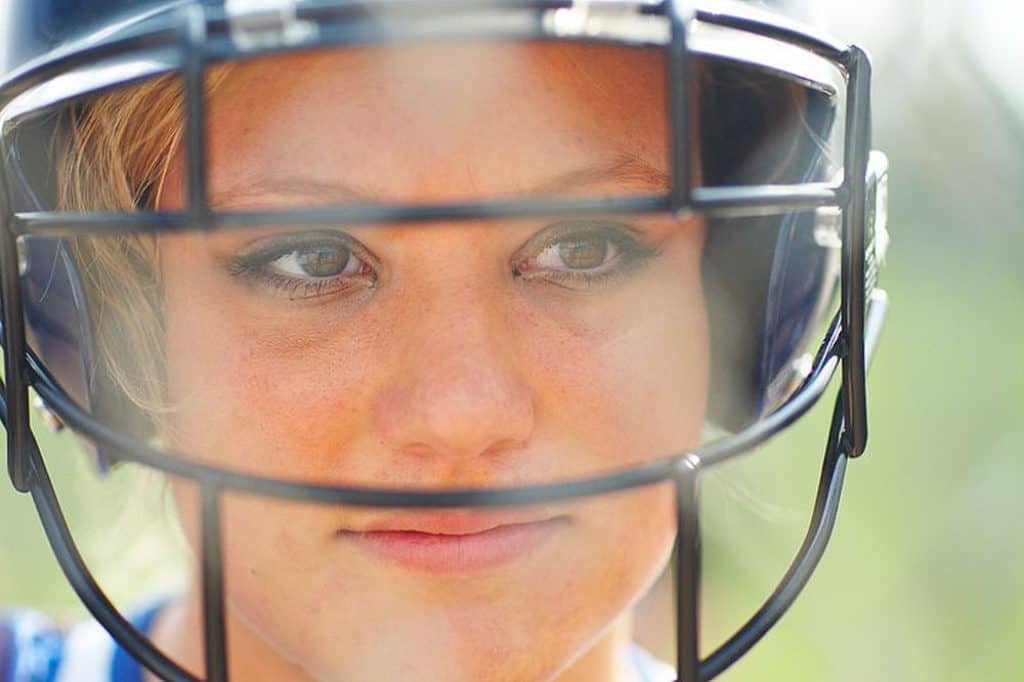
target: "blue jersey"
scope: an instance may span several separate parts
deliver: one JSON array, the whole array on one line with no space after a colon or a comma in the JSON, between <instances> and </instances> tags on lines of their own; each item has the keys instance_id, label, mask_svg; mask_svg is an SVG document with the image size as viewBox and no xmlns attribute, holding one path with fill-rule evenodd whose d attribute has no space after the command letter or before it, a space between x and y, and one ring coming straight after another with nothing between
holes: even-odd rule
<instances>
[{"instance_id":1,"label":"blue jersey","mask_svg":"<svg viewBox=\"0 0 1024 682\"><path fill-rule=\"evenodd\" d=\"M0 621L0 682L143 682L142 669L130 654L114 641L98 623L88 620L64 631L55 627L49 620L37 613L29 611L14 611ZM671 667L655 658L638 646L632 645L625 663L634 671L641 682L670 682L676 678ZM131 620L136 629L147 634L160 609L166 602L162 601L138 611Z\"/></svg>"},{"instance_id":2,"label":"blue jersey","mask_svg":"<svg viewBox=\"0 0 1024 682\"><path fill-rule=\"evenodd\" d=\"M113 640L107 631L95 621L85 621L65 631L55 627L53 623L38 613L27 611L13 611L0 620L0 682L143 682L143 670L131 655ZM162 600L137 611L130 619L134 627L141 632L148 633L157 614L166 602Z\"/></svg>"}]
</instances>

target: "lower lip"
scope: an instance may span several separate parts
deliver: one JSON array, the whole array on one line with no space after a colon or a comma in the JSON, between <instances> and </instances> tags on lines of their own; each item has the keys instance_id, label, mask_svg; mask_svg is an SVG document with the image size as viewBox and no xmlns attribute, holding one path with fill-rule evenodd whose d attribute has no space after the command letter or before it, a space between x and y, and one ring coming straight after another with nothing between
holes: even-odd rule
<instances>
[{"instance_id":1,"label":"lower lip","mask_svg":"<svg viewBox=\"0 0 1024 682\"><path fill-rule=\"evenodd\" d=\"M565 516L538 522L504 525L478 533L451 535L405 531L343 532L342 537L349 539L376 555L410 569L436 573L461 573L486 570L510 563L543 544L569 524Z\"/></svg>"}]
</instances>

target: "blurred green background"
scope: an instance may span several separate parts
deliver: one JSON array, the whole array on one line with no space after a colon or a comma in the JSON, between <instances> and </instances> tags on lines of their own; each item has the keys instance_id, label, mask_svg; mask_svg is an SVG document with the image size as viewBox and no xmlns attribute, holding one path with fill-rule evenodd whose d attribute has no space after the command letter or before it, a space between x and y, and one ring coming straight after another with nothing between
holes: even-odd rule
<instances>
[{"instance_id":1,"label":"blurred green background","mask_svg":"<svg viewBox=\"0 0 1024 682\"><path fill-rule=\"evenodd\" d=\"M889 154L891 165L891 246L883 284L891 296L890 316L870 379L871 441L867 455L849 466L843 502L832 543L808 588L781 624L724 680L1024 680L1024 322L1024 4L1005 0L808 2L834 33L866 45L875 60L875 144ZM802 423L794 437L770 447L781 463L789 451L820 448L825 414L819 412L817 425ZM708 570L730 571L723 561Z\"/></svg>"},{"instance_id":2,"label":"blurred green background","mask_svg":"<svg viewBox=\"0 0 1024 682\"><path fill-rule=\"evenodd\" d=\"M721 678L727 680L929 681L1024 680L1024 308L1024 38L1024 5L1016 1L812 0L805 3L836 35L865 44L875 59L875 142L891 159L891 246L882 284L891 294L891 311L870 380L871 442L867 455L850 465L835 535L819 569L792 610L755 650ZM784 570L784 560L802 534L826 431L826 410L820 409L788 434L749 460L708 485L705 520L707 554L706 647L714 646L755 608ZM81 612L50 556L28 500L3 487L0 496L0 606L19 604L71 615ZM124 499L92 483L81 466L68 464L57 482L82 491L70 512L100 528L137 513L133 502L99 505L95 501ZM638 627L644 640L663 653L668 600L662 584L641 608ZM130 597L139 585L167 577L135 571L123 553L109 558L113 591ZM99 539L86 552L104 557L106 540ZM113 486L135 486L135 481L114 481Z\"/></svg>"}]
</instances>

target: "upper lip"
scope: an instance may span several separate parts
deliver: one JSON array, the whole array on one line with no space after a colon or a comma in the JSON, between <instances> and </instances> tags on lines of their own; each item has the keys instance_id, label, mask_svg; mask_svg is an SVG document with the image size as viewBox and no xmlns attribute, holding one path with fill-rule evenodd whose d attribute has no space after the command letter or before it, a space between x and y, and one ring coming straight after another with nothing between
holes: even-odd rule
<instances>
[{"instance_id":1,"label":"upper lip","mask_svg":"<svg viewBox=\"0 0 1024 682\"><path fill-rule=\"evenodd\" d=\"M551 511L534 510L511 512L482 512L478 511L464 512L425 512L396 514L362 524L357 528L343 528L338 532L345 533L412 532L436 535L470 535L482 533L502 527L545 522L566 517Z\"/></svg>"}]
</instances>

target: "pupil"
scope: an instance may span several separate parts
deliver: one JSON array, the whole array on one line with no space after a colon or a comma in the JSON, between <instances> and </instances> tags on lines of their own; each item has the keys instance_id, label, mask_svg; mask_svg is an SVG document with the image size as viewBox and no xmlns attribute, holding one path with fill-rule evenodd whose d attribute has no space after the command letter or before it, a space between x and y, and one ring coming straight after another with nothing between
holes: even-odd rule
<instances>
[{"instance_id":1,"label":"pupil","mask_svg":"<svg viewBox=\"0 0 1024 682\"><path fill-rule=\"evenodd\" d=\"M314 277L328 277L336 275L343 271L350 256L348 249L334 245L318 245L303 248L297 252L297 261L303 272Z\"/></svg>"},{"instance_id":2,"label":"pupil","mask_svg":"<svg viewBox=\"0 0 1024 682\"><path fill-rule=\"evenodd\" d=\"M602 265L607 255L608 243L606 239L595 239L577 238L560 242L558 246L559 256L564 264L571 269L578 270L593 269Z\"/></svg>"}]
</instances>

